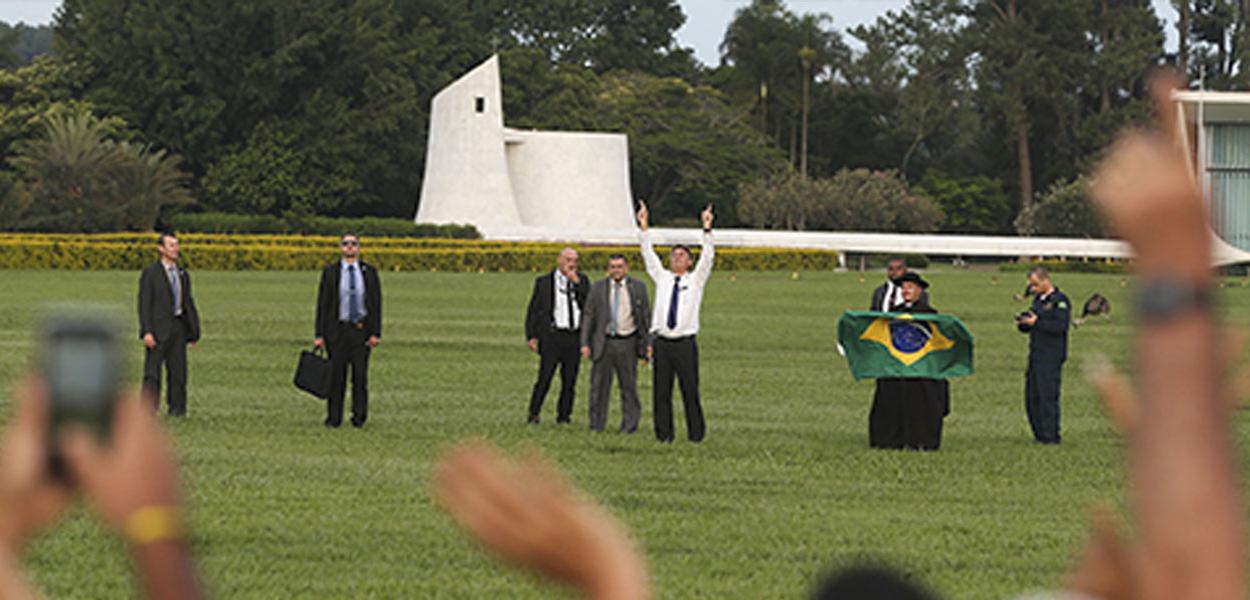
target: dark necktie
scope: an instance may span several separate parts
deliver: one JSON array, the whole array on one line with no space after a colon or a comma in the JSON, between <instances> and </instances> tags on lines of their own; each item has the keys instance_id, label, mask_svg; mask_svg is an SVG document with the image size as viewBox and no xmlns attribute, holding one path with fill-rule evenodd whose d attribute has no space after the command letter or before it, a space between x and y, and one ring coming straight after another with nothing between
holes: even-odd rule
<instances>
[{"instance_id":1,"label":"dark necktie","mask_svg":"<svg viewBox=\"0 0 1250 600\"><path fill-rule=\"evenodd\" d=\"M182 299L181 284L176 267L168 267L167 274L170 282L172 295L172 310L175 317L181 314Z\"/></svg>"},{"instance_id":2,"label":"dark necktie","mask_svg":"<svg viewBox=\"0 0 1250 600\"><path fill-rule=\"evenodd\" d=\"M565 289L567 301L566 303L569 329L576 330L577 326L574 320L574 302L573 285L571 280L566 279L566 287Z\"/></svg>"},{"instance_id":3,"label":"dark necktie","mask_svg":"<svg viewBox=\"0 0 1250 600\"><path fill-rule=\"evenodd\" d=\"M349 321L356 324L360 319L360 315L359 304L357 296L356 273L356 269L354 264L348 266L349 288Z\"/></svg>"},{"instance_id":4,"label":"dark necktie","mask_svg":"<svg viewBox=\"0 0 1250 600\"><path fill-rule=\"evenodd\" d=\"M675 329L677 325L678 305L680 286L680 282L681 276L675 276L670 302L670 305L667 320L667 327L671 330Z\"/></svg>"}]
</instances>

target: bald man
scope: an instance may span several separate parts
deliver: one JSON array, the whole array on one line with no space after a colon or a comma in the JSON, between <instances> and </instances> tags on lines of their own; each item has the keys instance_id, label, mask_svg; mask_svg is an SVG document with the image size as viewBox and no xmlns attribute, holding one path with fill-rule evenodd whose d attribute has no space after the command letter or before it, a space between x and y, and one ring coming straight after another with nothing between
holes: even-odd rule
<instances>
[{"instance_id":1,"label":"bald man","mask_svg":"<svg viewBox=\"0 0 1250 600\"><path fill-rule=\"evenodd\" d=\"M583 309L590 289L590 279L578 269L578 255L576 250L566 247L559 254L556 271L537 277L526 316L525 331L528 348L540 355L537 380L533 386L527 420L531 424L539 424L542 405L558 364L561 374L561 390L557 408L557 423L570 423L580 359L579 331Z\"/></svg>"}]
</instances>

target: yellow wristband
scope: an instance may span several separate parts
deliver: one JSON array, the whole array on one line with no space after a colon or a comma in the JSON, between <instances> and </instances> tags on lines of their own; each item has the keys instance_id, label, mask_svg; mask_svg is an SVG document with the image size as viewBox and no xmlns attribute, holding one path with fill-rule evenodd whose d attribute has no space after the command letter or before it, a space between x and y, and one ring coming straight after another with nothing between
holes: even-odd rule
<instances>
[{"instance_id":1,"label":"yellow wristband","mask_svg":"<svg viewBox=\"0 0 1250 600\"><path fill-rule=\"evenodd\" d=\"M138 509L126 518L123 528L124 535L135 547L163 541L183 539L185 532L184 519L181 511L178 507L170 506L149 506Z\"/></svg>"}]
</instances>

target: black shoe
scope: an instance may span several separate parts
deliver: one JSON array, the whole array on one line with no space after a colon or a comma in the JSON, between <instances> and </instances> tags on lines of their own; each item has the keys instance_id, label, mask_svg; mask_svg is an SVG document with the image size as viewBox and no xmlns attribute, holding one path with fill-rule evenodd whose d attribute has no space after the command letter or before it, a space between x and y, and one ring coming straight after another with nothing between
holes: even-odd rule
<instances>
[{"instance_id":1,"label":"black shoe","mask_svg":"<svg viewBox=\"0 0 1250 600\"><path fill-rule=\"evenodd\" d=\"M657 438L657 440L661 443L668 443L670 444L674 441L672 437L668 437L670 438Z\"/></svg>"},{"instance_id":2,"label":"black shoe","mask_svg":"<svg viewBox=\"0 0 1250 600\"><path fill-rule=\"evenodd\" d=\"M531 425L538 425L540 422L540 417L537 415L530 415L527 419L527 423Z\"/></svg>"},{"instance_id":3,"label":"black shoe","mask_svg":"<svg viewBox=\"0 0 1250 600\"><path fill-rule=\"evenodd\" d=\"M335 429L341 427L341 422L332 422L328 420L324 422L324 426L329 429Z\"/></svg>"},{"instance_id":4,"label":"black shoe","mask_svg":"<svg viewBox=\"0 0 1250 600\"><path fill-rule=\"evenodd\" d=\"M186 409L174 409L170 408L168 411L167 415L171 417L186 417Z\"/></svg>"},{"instance_id":5,"label":"black shoe","mask_svg":"<svg viewBox=\"0 0 1250 600\"><path fill-rule=\"evenodd\" d=\"M351 422L352 427L357 428L362 428L364 425L364 421L358 421L354 419Z\"/></svg>"},{"instance_id":6,"label":"black shoe","mask_svg":"<svg viewBox=\"0 0 1250 600\"><path fill-rule=\"evenodd\" d=\"M557 420L557 424L571 424L571 419L566 417L564 418L558 418Z\"/></svg>"}]
</instances>

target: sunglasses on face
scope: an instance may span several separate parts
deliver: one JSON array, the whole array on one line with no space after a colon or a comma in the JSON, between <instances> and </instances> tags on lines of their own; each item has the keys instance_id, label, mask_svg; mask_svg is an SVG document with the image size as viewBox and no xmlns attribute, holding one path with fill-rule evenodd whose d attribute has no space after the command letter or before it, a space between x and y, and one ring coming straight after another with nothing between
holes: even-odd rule
<instances>
[{"instance_id":1,"label":"sunglasses on face","mask_svg":"<svg viewBox=\"0 0 1250 600\"><path fill-rule=\"evenodd\" d=\"M352 240L345 240L341 242L341 246L350 247L358 247L360 242Z\"/></svg>"}]
</instances>

